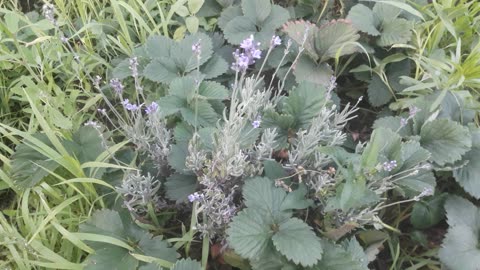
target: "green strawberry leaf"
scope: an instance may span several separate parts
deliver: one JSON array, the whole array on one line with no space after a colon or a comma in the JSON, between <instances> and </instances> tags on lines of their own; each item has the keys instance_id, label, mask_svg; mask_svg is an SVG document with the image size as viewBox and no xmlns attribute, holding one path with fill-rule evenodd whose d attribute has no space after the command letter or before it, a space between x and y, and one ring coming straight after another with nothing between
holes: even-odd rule
<instances>
[{"instance_id":1,"label":"green strawberry leaf","mask_svg":"<svg viewBox=\"0 0 480 270\"><path fill-rule=\"evenodd\" d=\"M273 233L270 228L272 222L272 218L262 212L258 211L254 208L246 208L240 212L237 216L234 217L227 231L229 245L240 255L245 258L254 259L258 257L267 247Z\"/></svg>"},{"instance_id":2,"label":"green strawberry leaf","mask_svg":"<svg viewBox=\"0 0 480 270\"><path fill-rule=\"evenodd\" d=\"M169 199L174 200L178 203L182 202L187 200L187 196L195 192L197 185L197 179L194 175L177 174L170 175L165 183L166 195Z\"/></svg>"},{"instance_id":3,"label":"green strawberry leaf","mask_svg":"<svg viewBox=\"0 0 480 270\"><path fill-rule=\"evenodd\" d=\"M445 207L446 213L448 220L449 228L443 242L442 247L439 252L439 259L450 269L476 270L480 264L480 249L479 236L478 234L480 230L480 209L467 200L457 196L453 196L446 200Z\"/></svg>"},{"instance_id":4,"label":"green strawberry leaf","mask_svg":"<svg viewBox=\"0 0 480 270\"><path fill-rule=\"evenodd\" d=\"M130 255L129 251L120 247L113 246L109 247L103 248L95 250L95 253L89 255L85 260L85 270L109 270L113 269L120 270L127 270L138 269L139 261Z\"/></svg>"},{"instance_id":5,"label":"green strawberry leaf","mask_svg":"<svg viewBox=\"0 0 480 270\"><path fill-rule=\"evenodd\" d=\"M241 4L242 10L244 15L250 19L254 24L259 25L270 15L272 8L272 4L271 6L270 0L242 0Z\"/></svg>"},{"instance_id":6,"label":"green strawberry leaf","mask_svg":"<svg viewBox=\"0 0 480 270\"><path fill-rule=\"evenodd\" d=\"M300 264L303 266L312 266L318 262L322 257L322 246L320 241L310 227L300 219L292 218L279 225L278 231L277 231L272 238L274 244L277 250L289 260L294 262L296 264Z\"/></svg>"},{"instance_id":7,"label":"green strawberry leaf","mask_svg":"<svg viewBox=\"0 0 480 270\"><path fill-rule=\"evenodd\" d=\"M414 204L410 218L410 220L413 226L418 229L426 229L431 227L439 223L443 219L445 215L444 210L444 204L447 197L447 193L445 193L429 199L420 201Z\"/></svg>"},{"instance_id":8,"label":"green strawberry leaf","mask_svg":"<svg viewBox=\"0 0 480 270\"><path fill-rule=\"evenodd\" d=\"M472 144L470 132L467 128L459 124L448 119L436 119L426 123L422 127L420 133L420 142L421 146L429 151L432 155L431 159L436 163L441 166L460 160L465 153L470 150Z\"/></svg>"},{"instance_id":9,"label":"green strawberry leaf","mask_svg":"<svg viewBox=\"0 0 480 270\"><path fill-rule=\"evenodd\" d=\"M202 268L200 262L192 260L189 258L185 259L184 259L177 261L171 270L201 270Z\"/></svg>"},{"instance_id":10,"label":"green strawberry leaf","mask_svg":"<svg viewBox=\"0 0 480 270\"><path fill-rule=\"evenodd\" d=\"M337 55L341 56L351 54L358 50L356 43L360 37L356 30L349 21L340 19L338 20L334 20L321 26L315 34L314 39L315 50L320 57L320 62L322 62L336 57Z\"/></svg>"},{"instance_id":11,"label":"green strawberry leaf","mask_svg":"<svg viewBox=\"0 0 480 270\"><path fill-rule=\"evenodd\" d=\"M351 21L353 25L359 30L368 34L372 36L378 36L382 33L378 30L379 23L380 23L375 15L370 8L362 4L357 4L351 8L346 19Z\"/></svg>"}]
</instances>

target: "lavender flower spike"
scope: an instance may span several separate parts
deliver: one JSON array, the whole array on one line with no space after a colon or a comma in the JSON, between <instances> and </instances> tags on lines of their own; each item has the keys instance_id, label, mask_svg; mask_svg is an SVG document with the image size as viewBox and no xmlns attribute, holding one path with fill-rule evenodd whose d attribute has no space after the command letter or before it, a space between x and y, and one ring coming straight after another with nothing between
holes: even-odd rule
<instances>
[{"instance_id":1,"label":"lavender flower spike","mask_svg":"<svg viewBox=\"0 0 480 270\"><path fill-rule=\"evenodd\" d=\"M193 203L193 202L198 201L199 201L205 196L202 194L197 193L199 192L195 192L195 193L188 195L188 200Z\"/></svg>"},{"instance_id":2,"label":"lavender flower spike","mask_svg":"<svg viewBox=\"0 0 480 270\"><path fill-rule=\"evenodd\" d=\"M258 118L252 122L253 129L254 127L255 129L260 127L261 123L261 119L260 117L256 117Z\"/></svg>"},{"instance_id":3,"label":"lavender flower spike","mask_svg":"<svg viewBox=\"0 0 480 270\"><path fill-rule=\"evenodd\" d=\"M422 110L415 106L410 106L409 109L409 117L412 118L420 111Z\"/></svg>"},{"instance_id":4,"label":"lavender flower spike","mask_svg":"<svg viewBox=\"0 0 480 270\"><path fill-rule=\"evenodd\" d=\"M115 92L115 93L120 95L123 91L124 87L120 80L118 78L114 78L110 80L110 85L113 89Z\"/></svg>"},{"instance_id":5,"label":"lavender flower spike","mask_svg":"<svg viewBox=\"0 0 480 270\"><path fill-rule=\"evenodd\" d=\"M201 48L200 39L199 41L192 45L192 52L196 55L200 55L201 53Z\"/></svg>"},{"instance_id":6,"label":"lavender flower spike","mask_svg":"<svg viewBox=\"0 0 480 270\"><path fill-rule=\"evenodd\" d=\"M397 167L397 161L395 160L390 160L392 161L384 162L383 165L383 169L388 172L392 171L393 169Z\"/></svg>"},{"instance_id":7,"label":"lavender flower spike","mask_svg":"<svg viewBox=\"0 0 480 270\"><path fill-rule=\"evenodd\" d=\"M279 36L276 36L274 35L271 40L270 45L273 48L279 45L281 45L281 40Z\"/></svg>"},{"instance_id":8,"label":"lavender flower spike","mask_svg":"<svg viewBox=\"0 0 480 270\"><path fill-rule=\"evenodd\" d=\"M142 105L139 106L136 104L129 103L129 101L130 100L126 99L122 102L122 104L126 110L131 111L137 111Z\"/></svg>"},{"instance_id":9,"label":"lavender flower spike","mask_svg":"<svg viewBox=\"0 0 480 270\"><path fill-rule=\"evenodd\" d=\"M145 112L147 114L151 114L157 112L159 107L157 103L156 102L152 102L149 106L146 107Z\"/></svg>"},{"instance_id":10,"label":"lavender flower spike","mask_svg":"<svg viewBox=\"0 0 480 270\"><path fill-rule=\"evenodd\" d=\"M129 69L131 70L133 78L134 77L138 77L138 65L139 65L137 57L133 57L129 59Z\"/></svg>"},{"instance_id":11,"label":"lavender flower spike","mask_svg":"<svg viewBox=\"0 0 480 270\"><path fill-rule=\"evenodd\" d=\"M253 35L250 35L250 37L246 39L241 42L240 47L241 48L245 50L248 50L254 46L255 46L254 43L254 39Z\"/></svg>"},{"instance_id":12,"label":"lavender flower spike","mask_svg":"<svg viewBox=\"0 0 480 270\"><path fill-rule=\"evenodd\" d=\"M55 17L55 9L54 5L47 3L43 5L42 10L44 17L54 25L58 25L57 24Z\"/></svg>"},{"instance_id":13,"label":"lavender flower spike","mask_svg":"<svg viewBox=\"0 0 480 270\"><path fill-rule=\"evenodd\" d=\"M242 41L240 45L242 52L238 49L232 54L235 60L231 68L235 71L245 72L249 65L255 64L255 59L261 59L261 50L258 49L258 46L260 46L260 42L255 44L254 39L252 34L250 37Z\"/></svg>"}]
</instances>

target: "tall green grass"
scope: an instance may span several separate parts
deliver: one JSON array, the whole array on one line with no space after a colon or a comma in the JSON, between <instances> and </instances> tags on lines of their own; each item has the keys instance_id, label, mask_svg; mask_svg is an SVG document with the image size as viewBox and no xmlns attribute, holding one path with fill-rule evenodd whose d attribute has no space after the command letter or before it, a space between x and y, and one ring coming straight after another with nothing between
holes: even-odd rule
<instances>
[{"instance_id":1,"label":"tall green grass","mask_svg":"<svg viewBox=\"0 0 480 270\"><path fill-rule=\"evenodd\" d=\"M7 248L1 252L6 259L0 263L1 269L9 267L13 269L82 269L81 263L83 258L93 251L75 234L79 225L89 218L93 210L105 207L104 195L97 193L97 187L102 186L113 192L115 187L104 181L93 177L99 169L110 168L127 170L130 168L108 162L111 158L126 142L110 146L93 161L82 163L62 145L61 140L65 139L62 134L52 128L47 122L27 92L25 91L26 98L29 100L32 111L31 117L38 121L39 129L47 136L52 147L35 138L30 132L22 131L4 124L0 124L0 135L10 138L16 144L22 141L49 159L58 163L61 167L53 171L41 167L50 174L38 184L30 188L19 189L9 173L10 167L10 162L7 155L0 155L4 165L0 172L0 178L4 185L14 191L16 195L15 199L10 208L3 209L0 219L0 243ZM6 149L7 153L12 153L15 149Z\"/></svg>"}]
</instances>

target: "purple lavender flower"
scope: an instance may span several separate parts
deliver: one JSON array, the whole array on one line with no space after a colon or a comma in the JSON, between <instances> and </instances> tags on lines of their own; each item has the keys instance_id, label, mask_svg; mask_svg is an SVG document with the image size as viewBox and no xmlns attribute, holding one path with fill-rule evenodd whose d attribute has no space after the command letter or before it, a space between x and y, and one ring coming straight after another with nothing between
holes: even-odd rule
<instances>
[{"instance_id":1,"label":"purple lavender flower","mask_svg":"<svg viewBox=\"0 0 480 270\"><path fill-rule=\"evenodd\" d=\"M145 112L147 114L151 114L157 112L157 111L159 107L157 103L156 102L152 102L149 106L146 107Z\"/></svg>"},{"instance_id":2,"label":"purple lavender flower","mask_svg":"<svg viewBox=\"0 0 480 270\"><path fill-rule=\"evenodd\" d=\"M418 201L423 197L430 196L434 195L434 191L433 189L429 187L425 187L422 192L413 198L414 200Z\"/></svg>"},{"instance_id":3,"label":"purple lavender flower","mask_svg":"<svg viewBox=\"0 0 480 270\"><path fill-rule=\"evenodd\" d=\"M259 115L252 123L253 128L255 128L255 129L260 127L261 123L261 118Z\"/></svg>"},{"instance_id":4,"label":"purple lavender flower","mask_svg":"<svg viewBox=\"0 0 480 270\"><path fill-rule=\"evenodd\" d=\"M201 201L199 200L203 199L204 195L202 194L197 193L199 192L195 192L195 193L188 195L188 200L193 203L193 202L197 201Z\"/></svg>"},{"instance_id":5,"label":"purple lavender flower","mask_svg":"<svg viewBox=\"0 0 480 270\"><path fill-rule=\"evenodd\" d=\"M136 110L140 109L141 105L139 106L136 104L134 104L130 103L128 99L125 99L122 103L122 104L126 110L131 111L138 111Z\"/></svg>"},{"instance_id":6,"label":"purple lavender flower","mask_svg":"<svg viewBox=\"0 0 480 270\"><path fill-rule=\"evenodd\" d=\"M91 121L91 120L87 122L83 125L86 126L90 126L97 129L101 127L98 123L99 122L93 121Z\"/></svg>"},{"instance_id":7,"label":"purple lavender flower","mask_svg":"<svg viewBox=\"0 0 480 270\"><path fill-rule=\"evenodd\" d=\"M120 95L123 91L124 87L120 80L118 78L114 78L110 80L110 85L113 89L115 92L115 93Z\"/></svg>"},{"instance_id":8,"label":"purple lavender flower","mask_svg":"<svg viewBox=\"0 0 480 270\"><path fill-rule=\"evenodd\" d=\"M241 52L237 49L233 54L235 60L236 60L232 65L232 69L235 71L239 71L244 72L248 68L250 61L250 59L243 53L239 53Z\"/></svg>"},{"instance_id":9,"label":"purple lavender flower","mask_svg":"<svg viewBox=\"0 0 480 270\"><path fill-rule=\"evenodd\" d=\"M261 57L261 51L257 49L255 51L254 49L251 53L251 57L254 59L260 59ZM255 62L254 60L252 64Z\"/></svg>"},{"instance_id":10,"label":"purple lavender flower","mask_svg":"<svg viewBox=\"0 0 480 270\"><path fill-rule=\"evenodd\" d=\"M57 25L55 18L55 9L54 5L47 3L42 6L42 9L44 17L54 25Z\"/></svg>"},{"instance_id":11,"label":"purple lavender flower","mask_svg":"<svg viewBox=\"0 0 480 270\"><path fill-rule=\"evenodd\" d=\"M137 57L133 57L129 59L129 69L131 70L133 78L134 77L138 77L138 65L139 65Z\"/></svg>"},{"instance_id":12,"label":"purple lavender flower","mask_svg":"<svg viewBox=\"0 0 480 270\"><path fill-rule=\"evenodd\" d=\"M397 161L395 160L390 160L392 161L384 162L383 164L383 168L384 170L389 172L393 170L393 169L397 167Z\"/></svg>"},{"instance_id":13,"label":"purple lavender flower","mask_svg":"<svg viewBox=\"0 0 480 270\"><path fill-rule=\"evenodd\" d=\"M255 64L255 59L261 59L261 50L258 49L258 46L260 46L260 42L255 44L254 39L252 34L250 37L242 41L239 48L243 48L242 52L237 49L233 54L235 61L231 67L234 71L238 71L245 72L249 65Z\"/></svg>"},{"instance_id":14,"label":"purple lavender flower","mask_svg":"<svg viewBox=\"0 0 480 270\"><path fill-rule=\"evenodd\" d=\"M60 38L60 39L63 43L67 43L68 42L68 38L66 37L62 34Z\"/></svg>"},{"instance_id":15,"label":"purple lavender flower","mask_svg":"<svg viewBox=\"0 0 480 270\"><path fill-rule=\"evenodd\" d=\"M250 35L250 37L246 39L241 42L240 47L245 50L249 50L250 48L254 46L254 39L253 35Z\"/></svg>"},{"instance_id":16,"label":"purple lavender flower","mask_svg":"<svg viewBox=\"0 0 480 270\"><path fill-rule=\"evenodd\" d=\"M412 118L420 111L422 110L415 106L410 106L409 109L409 117Z\"/></svg>"},{"instance_id":17,"label":"purple lavender flower","mask_svg":"<svg viewBox=\"0 0 480 270\"><path fill-rule=\"evenodd\" d=\"M201 48L200 39L199 41L192 45L192 51L196 56L197 54L197 56L201 54Z\"/></svg>"},{"instance_id":18,"label":"purple lavender flower","mask_svg":"<svg viewBox=\"0 0 480 270\"><path fill-rule=\"evenodd\" d=\"M279 45L281 45L281 40L279 36L276 36L274 35L271 40L270 45L273 48Z\"/></svg>"},{"instance_id":19,"label":"purple lavender flower","mask_svg":"<svg viewBox=\"0 0 480 270\"><path fill-rule=\"evenodd\" d=\"M327 92L329 93L334 90L337 86L336 80L338 79L334 76L331 76L329 82L328 90Z\"/></svg>"},{"instance_id":20,"label":"purple lavender flower","mask_svg":"<svg viewBox=\"0 0 480 270\"><path fill-rule=\"evenodd\" d=\"M100 89L100 85L102 78L101 76L97 75L96 75L93 81L94 86L98 89Z\"/></svg>"}]
</instances>

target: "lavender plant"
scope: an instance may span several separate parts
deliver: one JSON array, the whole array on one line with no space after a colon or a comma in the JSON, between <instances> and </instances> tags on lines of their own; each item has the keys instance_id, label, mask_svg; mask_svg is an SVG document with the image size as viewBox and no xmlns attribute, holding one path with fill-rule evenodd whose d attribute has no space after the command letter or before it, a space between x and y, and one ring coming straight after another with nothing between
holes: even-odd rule
<instances>
[{"instance_id":1,"label":"lavender plant","mask_svg":"<svg viewBox=\"0 0 480 270\"><path fill-rule=\"evenodd\" d=\"M278 80L275 73L267 78L262 72L270 54L282 41L277 35L271 38L266 52L260 51L261 46L252 35L240 43L240 48L234 51L231 69L235 74L230 91L219 83L206 80L202 73L204 42L189 42L193 64L191 73L171 80L166 96L154 102L147 102L143 95L138 68L138 61L134 58L129 61L129 69L133 78L136 96L133 102L123 97L125 88L120 80L114 79L109 83L122 107L114 114L121 116L120 128L140 152L156 165L157 174L150 176L130 174L118 190L123 194L130 211L143 215L150 210L146 206L167 198L178 203L192 203L193 211L192 233L200 232L205 241L216 241L233 250L250 261L256 270L272 255L285 265L319 266L333 262L322 260L322 246L330 246L329 242L316 236L308 225L293 217L294 210L311 208L332 221L327 228L340 228L348 223L357 224L351 229L369 225L388 226L381 221L380 211L394 204L416 200L433 193L432 175L428 164L429 154L413 142L401 142L399 137L385 129L379 129L366 147L359 145L356 153L347 153L341 147L347 137L344 131L346 123L355 117L359 104L347 105L340 111L331 98L337 82L332 76L327 86L310 82L302 82L289 91L285 90L285 79L292 70L287 71L283 79ZM253 231L244 227L249 221L264 225L265 232L273 230L273 238L244 238ZM301 232L305 239L297 239L297 247L307 247L307 253L295 251L285 246L290 227ZM248 201L258 201L272 193L279 197L262 208L268 212L256 211ZM410 199L392 203L382 196L392 188L401 192ZM283 199L286 205L267 220L256 220L256 216L263 216L276 209ZM293 64L300 59L308 44L306 37L301 44ZM347 262L360 269L365 269L365 264L355 258L348 258ZM345 244L345 249L333 249L338 253L347 253L348 245L359 245L353 240ZM260 61L258 73L251 73L252 66ZM291 54L289 41L283 55ZM268 241L273 241L276 251L270 250ZM335 240L345 236L348 231L331 238ZM159 188L159 178L164 184L164 189ZM259 188L247 188L246 182ZM172 120L174 124L173 128L166 123ZM249 249L254 244L259 250ZM246 201L239 200L242 193ZM389 147L380 148L383 143Z\"/></svg>"}]
</instances>

